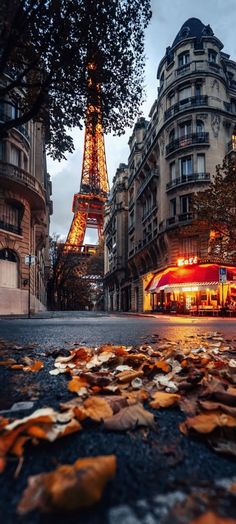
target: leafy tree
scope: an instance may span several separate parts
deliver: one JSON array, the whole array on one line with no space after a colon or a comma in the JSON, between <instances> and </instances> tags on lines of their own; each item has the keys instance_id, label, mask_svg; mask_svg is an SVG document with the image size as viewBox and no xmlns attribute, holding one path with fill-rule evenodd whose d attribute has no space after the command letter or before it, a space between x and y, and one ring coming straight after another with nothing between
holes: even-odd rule
<instances>
[{"instance_id":1,"label":"leafy tree","mask_svg":"<svg viewBox=\"0 0 236 524\"><path fill-rule=\"evenodd\" d=\"M209 230L209 251L212 256L218 257L221 261L236 262L236 163L231 159L226 157L221 165L216 165L216 173L212 182L209 183L207 190L198 192L193 199L193 206L197 222L201 227Z\"/></svg>"},{"instance_id":2,"label":"leafy tree","mask_svg":"<svg viewBox=\"0 0 236 524\"><path fill-rule=\"evenodd\" d=\"M67 130L81 125L85 117L87 100L94 93L88 93L88 63L96 63L96 85L100 87L100 101L102 110L104 131L122 133L126 126L132 124L138 113L143 94L142 86L144 59L144 33L151 16L150 0L84 0L1 0L0 11L0 74L2 81L0 85L0 101L9 100L20 109L6 117L0 127L0 138L4 137L10 128L26 123L31 119L44 122L47 133L48 152L55 158L60 159L64 157L65 151L73 151L73 142Z\"/></svg>"}]
</instances>

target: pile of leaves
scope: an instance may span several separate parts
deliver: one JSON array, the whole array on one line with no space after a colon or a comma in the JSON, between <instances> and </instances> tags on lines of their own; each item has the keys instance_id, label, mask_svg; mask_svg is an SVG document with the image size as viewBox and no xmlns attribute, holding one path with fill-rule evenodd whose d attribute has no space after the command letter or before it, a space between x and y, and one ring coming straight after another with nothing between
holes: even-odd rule
<instances>
[{"instance_id":1,"label":"pile of leaves","mask_svg":"<svg viewBox=\"0 0 236 524\"><path fill-rule=\"evenodd\" d=\"M60 404L57 411L49 407L37 410L28 417L11 420L4 417L0 417L0 470L3 472L9 454L17 456L22 464L25 443L39 444L43 440L53 442L57 439L78 431L86 431L88 425L99 425L106 431L134 431L139 427L145 427L154 431L158 431L155 415L156 410L172 407L180 409L186 415L186 419L179 425L180 432L187 436L205 438L215 451L236 456L236 348L233 342L225 341L219 333L209 333L198 337L197 341L174 342L164 339L152 345L129 346L103 345L97 348L77 347L62 355L56 356L53 369L48 371L55 382L58 375L63 374L68 378L67 387L69 392L73 394L70 400ZM19 505L18 512L23 513L37 507L45 511L60 508L60 500L67 500L67 491L72 489L72 501L63 506L68 510L95 503L101 496L105 483L115 475L115 456L107 456L98 459L99 471L89 461L94 459L87 458L76 461L74 465L65 465L48 474L43 473L29 479L29 485ZM98 493L95 497L88 495L81 498L76 495L81 490ZM91 490L91 484L84 479L90 478L90 472L98 487ZM28 362L28 366L32 372L39 364ZM14 369L15 364L10 361L1 363ZM104 477L104 466L108 459L108 466ZM81 460L88 461L83 468ZM83 475L78 473L82 467Z\"/></svg>"}]
</instances>

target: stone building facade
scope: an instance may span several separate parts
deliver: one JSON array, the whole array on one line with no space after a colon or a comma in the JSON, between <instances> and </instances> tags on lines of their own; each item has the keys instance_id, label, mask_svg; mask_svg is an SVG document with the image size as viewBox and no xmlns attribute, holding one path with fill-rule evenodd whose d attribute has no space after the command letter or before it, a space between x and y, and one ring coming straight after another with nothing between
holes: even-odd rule
<instances>
[{"instance_id":1,"label":"stone building facade","mask_svg":"<svg viewBox=\"0 0 236 524\"><path fill-rule=\"evenodd\" d=\"M128 227L119 234L128 240L125 283L129 288L130 303L127 308L133 311L163 310L167 304L175 310L182 304L182 309L193 307L200 307L202 303L207 306L216 308L222 300L219 294L215 273L208 271L205 281L202 276L199 282L182 280L175 272L176 283L173 285L173 271L178 269L178 262L186 267L196 264L196 268L209 261L209 233L201 231L190 231L193 217L191 210L191 198L194 193L205 189L215 173L215 168L230 150L236 149L236 142L231 138L235 136L236 110L236 64L223 50L223 45L214 34L210 26L195 18L191 18L182 26L173 43L167 50L158 67L157 77L159 81L158 96L151 109L148 121L141 117L136 124L129 142L130 152L128 163ZM110 271L109 279L111 287L112 275ZM199 272L207 268L201 266ZM206 278L210 279L211 288ZM196 270L193 278L197 278ZM165 274L165 280L160 281Z\"/></svg>"},{"instance_id":2,"label":"stone building facade","mask_svg":"<svg viewBox=\"0 0 236 524\"><path fill-rule=\"evenodd\" d=\"M130 285L126 282L127 274L127 261L128 239L126 234L128 221L128 167L124 164L120 164L115 175L109 201L105 210L105 223L104 227L105 233L105 251L104 258L105 278L104 282L105 296L105 309L112 311L128 310L131 306L131 298L129 294Z\"/></svg>"},{"instance_id":3,"label":"stone building facade","mask_svg":"<svg viewBox=\"0 0 236 524\"><path fill-rule=\"evenodd\" d=\"M30 306L30 312L36 312L45 309L47 301L46 290L49 267L49 218L52 210L50 177L46 169L46 162L44 132L41 124L30 122L15 128L12 128L4 139L0 141L0 314L27 314ZM0 101L0 121L5 121L12 118L16 110L14 103L10 100ZM33 255L32 264L27 265L27 255Z\"/></svg>"}]
</instances>

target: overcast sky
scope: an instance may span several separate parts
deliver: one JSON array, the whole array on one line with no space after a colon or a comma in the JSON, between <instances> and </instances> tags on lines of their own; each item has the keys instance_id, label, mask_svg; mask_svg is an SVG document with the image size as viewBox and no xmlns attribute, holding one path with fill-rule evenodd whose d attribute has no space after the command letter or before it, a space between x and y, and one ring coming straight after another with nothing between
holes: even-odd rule
<instances>
[{"instance_id":1,"label":"overcast sky","mask_svg":"<svg viewBox=\"0 0 236 524\"><path fill-rule=\"evenodd\" d=\"M146 32L146 70L145 79L146 101L141 110L146 118L156 97L158 84L156 77L157 67L166 50L167 46L171 45L184 22L191 17L198 17L205 25L210 24L215 35L221 40L224 45L223 51L230 54L232 59L236 61L236 38L235 34L236 22L236 0L152 0L152 8L153 14L151 22ZM51 219L51 234L56 233L66 238L73 216L71 208L74 193L79 192L82 165L83 143L83 132L75 129L73 133L75 152L68 155L67 160L59 163L48 159L48 171L52 176L54 213ZM111 135L105 136L105 143L108 172L110 183L120 163L127 163L129 153L128 142L132 129L128 129L123 137L115 137ZM89 231L85 242L95 242L96 238Z\"/></svg>"}]
</instances>

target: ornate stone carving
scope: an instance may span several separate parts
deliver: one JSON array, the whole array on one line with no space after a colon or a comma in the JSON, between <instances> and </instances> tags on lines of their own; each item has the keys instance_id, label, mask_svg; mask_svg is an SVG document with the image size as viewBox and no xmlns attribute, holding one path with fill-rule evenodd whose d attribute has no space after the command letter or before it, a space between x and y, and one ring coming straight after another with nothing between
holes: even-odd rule
<instances>
[{"instance_id":1,"label":"ornate stone carving","mask_svg":"<svg viewBox=\"0 0 236 524\"><path fill-rule=\"evenodd\" d=\"M215 113L214 112L211 116L211 126L213 131L214 137L218 137L220 126L221 118L219 114Z\"/></svg>"}]
</instances>

